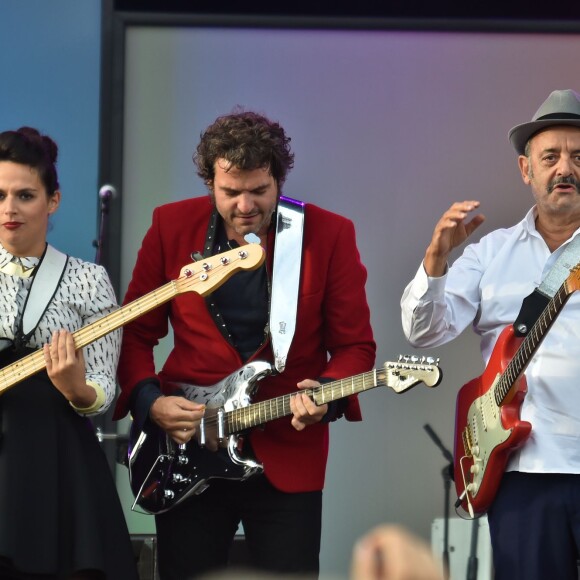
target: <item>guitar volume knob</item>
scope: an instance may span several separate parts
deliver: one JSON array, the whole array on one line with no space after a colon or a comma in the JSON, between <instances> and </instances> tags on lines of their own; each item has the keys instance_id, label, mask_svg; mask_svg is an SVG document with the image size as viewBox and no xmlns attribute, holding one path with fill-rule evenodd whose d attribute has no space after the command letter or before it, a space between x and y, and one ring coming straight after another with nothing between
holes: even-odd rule
<instances>
[{"instance_id":1,"label":"guitar volume knob","mask_svg":"<svg viewBox=\"0 0 580 580\"><path fill-rule=\"evenodd\" d=\"M472 482L467 485L466 490L473 495L476 493L478 487L477 484L478 483Z\"/></svg>"}]
</instances>

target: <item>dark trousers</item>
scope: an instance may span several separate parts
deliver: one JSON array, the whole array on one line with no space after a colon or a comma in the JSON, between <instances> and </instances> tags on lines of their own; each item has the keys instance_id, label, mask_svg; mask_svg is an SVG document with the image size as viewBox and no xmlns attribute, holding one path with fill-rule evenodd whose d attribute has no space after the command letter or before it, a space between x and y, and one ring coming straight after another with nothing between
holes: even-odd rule
<instances>
[{"instance_id":1,"label":"dark trousers","mask_svg":"<svg viewBox=\"0 0 580 580\"><path fill-rule=\"evenodd\" d=\"M287 574L297 573L307 577L317 577L319 569L319 559L321 528L322 492L286 493L277 490L260 474L244 482L219 480L214 480L204 492L187 500L173 509L156 517L159 572L161 580L187 580L208 572L221 569L228 565L229 551L240 521L243 523L246 542L252 569Z\"/></svg>"},{"instance_id":2,"label":"dark trousers","mask_svg":"<svg viewBox=\"0 0 580 580\"><path fill-rule=\"evenodd\" d=\"M488 514L495 572L495 580L543 580L547 579L574 580L578 578L577 564L580 544L580 475L556 474L534 474L515 472L506 472L503 477L497 496Z\"/></svg>"}]
</instances>

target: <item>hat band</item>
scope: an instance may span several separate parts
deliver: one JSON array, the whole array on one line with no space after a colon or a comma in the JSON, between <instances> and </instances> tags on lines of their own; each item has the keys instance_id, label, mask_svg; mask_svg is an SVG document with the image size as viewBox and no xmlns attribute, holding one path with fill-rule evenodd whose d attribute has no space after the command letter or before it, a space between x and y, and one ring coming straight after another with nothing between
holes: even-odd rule
<instances>
[{"instance_id":1,"label":"hat band","mask_svg":"<svg viewBox=\"0 0 580 580\"><path fill-rule=\"evenodd\" d=\"M551 113L553 114L549 114L539 117L535 120L537 121L553 119L580 119L580 115L571 113Z\"/></svg>"}]
</instances>

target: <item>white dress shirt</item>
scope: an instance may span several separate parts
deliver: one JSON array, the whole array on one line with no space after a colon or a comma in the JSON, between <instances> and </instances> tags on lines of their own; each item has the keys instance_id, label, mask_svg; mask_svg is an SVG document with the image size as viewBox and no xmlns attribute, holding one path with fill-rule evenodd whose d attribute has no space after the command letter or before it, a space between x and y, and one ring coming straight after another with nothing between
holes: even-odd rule
<instances>
[{"instance_id":1,"label":"white dress shirt","mask_svg":"<svg viewBox=\"0 0 580 580\"><path fill-rule=\"evenodd\" d=\"M413 281L406 287L401 300L403 330L410 343L416 347L431 347L444 344L456 337L470 324L481 339L481 353L487 364L498 336L505 327L513 323L517 317L524 299L540 284L571 239L580 233L579 228L570 239L552 254L535 227L536 210L534 206L520 223L508 229L497 230L483 237L480 242L469 245L444 276L437 278L428 277L422 263ZM532 432L525 444L511 456L507 470L541 473L580 473L580 293L573 293L533 357L525 372L528 388L521 410L521 418L532 423Z\"/></svg>"}]
</instances>

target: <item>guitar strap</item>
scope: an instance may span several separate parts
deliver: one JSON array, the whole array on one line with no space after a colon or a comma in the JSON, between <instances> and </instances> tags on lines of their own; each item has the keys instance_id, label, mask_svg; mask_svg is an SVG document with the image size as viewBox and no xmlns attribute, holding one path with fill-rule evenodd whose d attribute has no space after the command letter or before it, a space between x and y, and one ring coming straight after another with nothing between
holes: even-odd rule
<instances>
[{"instance_id":1,"label":"guitar strap","mask_svg":"<svg viewBox=\"0 0 580 580\"><path fill-rule=\"evenodd\" d=\"M45 250L35 271L32 283L25 301L24 308L15 333L15 345L17 349L25 345L33 333L52 300L61 281L68 261L68 256L60 252L47 243Z\"/></svg>"},{"instance_id":2,"label":"guitar strap","mask_svg":"<svg viewBox=\"0 0 580 580\"><path fill-rule=\"evenodd\" d=\"M33 279L25 302L22 314L19 318L14 334L14 345L15 351L21 354L21 350L33 333L55 294L64 273L69 257L47 244L33 275ZM3 437L2 426L2 413L0 407L0 443ZM1 349L7 348L9 341L5 339L0 339L4 342Z\"/></svg>"},{"instance_id":3,"label":"guitar strap","mask_svg":"<svg viewBox=\"0 0 580 580\"><path fill-rule=\"evenodd\" d=\"M514 324L514 328L516 336L525 336L532 327L550 300L556 293L562 284L570 274L570 270L580 262L580 233L577 233L573 239L562 249L559 257L544 278L539 287L534 290L531 294L524 299L521 310Z\"/></svg>"},{"instance_id":4,"label":"guitar strap","mask_svg":"<svg viewBox=\"0 0 580 580\"><path fill-rule=\"evenodd\" d=\"M276 224L269 326L274 356L274 366L279 373L284 371L288 354L295 330L300 279L304 221L304 203L284 196L280 196L276 214Z\"/></svg>"}]
</instances>

